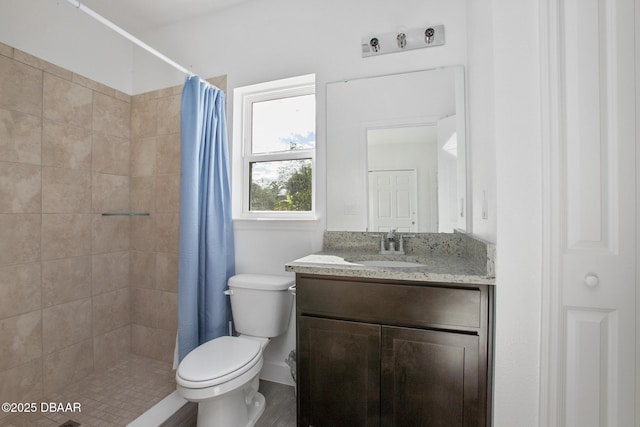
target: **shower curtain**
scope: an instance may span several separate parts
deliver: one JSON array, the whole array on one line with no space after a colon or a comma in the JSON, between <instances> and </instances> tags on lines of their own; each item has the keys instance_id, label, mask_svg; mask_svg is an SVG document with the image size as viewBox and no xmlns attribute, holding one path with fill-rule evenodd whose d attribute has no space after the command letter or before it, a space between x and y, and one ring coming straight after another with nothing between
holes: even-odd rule
<instances>
[{"instance_id":1,"label":"shower curtain","mask_svg":"<svg viewBox=\"0 0 640 427\"><path fill-rule=\"evenodd\" d=\"M228 155L224 92L195 76L187 76L182 93L181 106L181 157L178 292L178 315L177 362L181 361L192 349L209 340L226 334L230 317L229 303L224 293L228 278L234 274L235 269L233 233L231 215Z\"/></svg>"}]
</instances>

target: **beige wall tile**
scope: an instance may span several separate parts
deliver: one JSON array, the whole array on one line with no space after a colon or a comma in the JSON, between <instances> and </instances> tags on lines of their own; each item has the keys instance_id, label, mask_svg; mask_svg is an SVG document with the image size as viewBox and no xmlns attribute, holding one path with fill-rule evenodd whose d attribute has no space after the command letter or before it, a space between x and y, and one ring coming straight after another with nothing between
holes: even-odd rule
<instances>
[{"instance_id":1,"label":"beige wall tile","mask_svg":"<svg viewBox=\"0 0 640 427\"><path fill-rule=\"evenodd\" d=\"M42 213L91 213L91 197L92 193L91 182L91 172L86 170L78 170L61 168L43 167L42 178Z\"/></svg>"},{"instance_id":2,"label":"beige wall tile","mask_svg":"<svg viewBox=\"0 0 640 427\"><path fill-rule=\"evenodd\" d=\"M112 213L116 212L120 213L129 211L129 176L114 175L98 173L93 173L93 202L92 204L94 213Z\"/></svg>"},{"instance_id":3,"label":"beige wall tile","mask_svg":"<svg viewBox=\"0 0 640 427\"><path fill-rule=\"evenodd\" d=\"M39 117L23 113L0 108L0 161L4 161L34 164L39 165L41 162L42 142L42 129L41 120Z\"/></svg>"},{"instance_id":4,"label":"beige wall tile","mask_svg":"<svg viewBox=\"0 0 640 427\"><path fill-rule=\"evenodd\" d=\"M158 123L157 106L158 103L156 99L145 101L141 101L133 100L131 107L131 132L132 138L143 138L156 136Z\"/></svg>"},{"instance_id":5,"label":"beige wall tile","mask_svg":"<svg viewBox=\"0 0 640 427\"><path fill-rule=\"evenodd\" d=\"M92 119L92 105L93 93L90 89L61 78L49 74L45 74L44 79L44 118L62 123L76 125L87 129L91 129Z\"/></svg>"},{"instance_id":6,"label":"beige wall tile","mask_svg":"<svg viewBox=\"0 0 640 427\"><path fill-rule=\"evenodd\" d=\"M42 359L38 358L11 369L4 371L0 371L0 402L24 402L35 401L42 397L43 390L42 379Z\"/></svg>"},{"instance_id":7,"label":"beige wall tile","mask_svg":"<svg viewBox=\"0 0 640 427\"><path fill-rule=\"evenodd\" d=\"M122 138L129 139L130 135L130 104L124 101L119 100L113 97L98 93L94 93L93 112L94 110L93 123L93 130L101 134L114 136Z\"/></svg>"},{"instance_id":8,"label":"beige wall tile","mask_svg":"<svg viewBox=\"0 0 640 427\"><path fill-rule=\"evenodd\" d=\"M42 259L44 260L65 258L75 256L89 255L91 252L91 214L42 214Z\"/></svg>"},{"instance_id":9,"label":"beige wall tile","mask_svg":"<svg viewBox=\"0 0 640 427\"><path fill-rule=\"evenodd\" d=\"M177 252L179 244L179 214L163 214L155 214L155 250L158 252Z\"/></svg>"},{"instance_id":10,"label":"beige wall tile","mask_svg":"<svg viewBox=\"0 0 640 427\"><path fill-rule=\"evenodd\" d=\"M179 213L180 195L180 174L172 174L170 175L156 175L156 188L162 189L156 193L156 200L155 204L156 208L156 212L169 213Z\"/></svg>"},{"instance_id":11,"label":"beige wall tile","mask_svg":"<svg viewBox=\"0 0 640 427\"><path fill-rule=\"evenodd\" d=\"M96 254L129 250L130 232L130 217L108 216L103 216L99 214L93 214L92 237L92 248L93 254Z\"/></svg>"},{"instance_id":12,"label":"beige wall tile","mask_svg":"<svg viewBox=\"0 0 640 427\"><path fill-rule=\"evenodd\" d=\"M83 378L93 372L94 359L93 346L93 339L88 339L81 342L51 353L44 357L44 377L43 379L45 395L50 395L58 390Z\"/></svg>"},{"instance_id":13,"label":"beige wall tile","mask_svg":"<svg viewBox=\"0 0 640 427\"><path fill-rule=\"evenodd\" d=\"M132 177L130 181L130 208L132 212L155 212L155 177Z\"/></svg>"},{"instance_id":14,"label":"beige wall tile","mask_svg":"<svg viewBox=\"0 0 640 427\"><path fill-rule=\"evenodd\" d=\"M95 336L127 325L131 323L130 296L130 292L129 287L115 291L106 293L93 297L93 332Z\"/></svg>"},{"instance_id":15,"label":"beige wall tile","mask_svg":"<svg viewBox=\"0 0 640 427\"><path fill-rule=\"evenodd\" d=\"M151 137L149 138L133 139L131 143L131 176L153 176L156 172L156 137Z\"/></svg>"},{"instance_id":16,"label":"beige wall tile","mask_svg":"<svg viewBox=\"0 0 640 427\"><path fill-rule=\"evenodd\" d=\"M0 55L6 56L10 58L12 58L14 54L14 48L10 46L3 43L0 43Z\"/></svg>"},{"instance_id":17,"label":"beige wall tile","mask_svg":"<svg viewBox=\"0 0 640 427\"><path fill-rule=\"evenodd\" d=\"M93 164L92 169L96 172L119 175L129 175L130 167L130 145L129 140L112 136L99 134L95 134L93 138Z\"/></svg>"},{"instance_id":18,"label":"beige wall tile","mask_svg":"<svg viewBox=\"0 0 640 427\"><path fill-rule=\"evenodd\" d=\"M105 370L131 352L131 325L125 326L94 337L94 369L97 371Z\"/></svg>"},{"instance_id":19,"label":"beige wall tile","mask_svg":"<svg viewBox=\"0 0 640 427\"><path fill-rule=\"evenodd\" d=\"M177 85L171 87L159 89L145 94L151 98L157 99L177 95L181 95L184 85Z\"/></svg>"},{"instance_id":20,"label":"beige wall tile","mask_svg":"<svg viewBox=\"0 0 640 427\"><path fill-rule=\"evenodd\" d=\"M90 130L71 125L44 120L43 139L43 165L63 168L91 170L92 148L92 135Z\"/></svg>"},{"instance_id":21,"label":"beige wall tile","mask_svg":"<svg viewBox=\"0 0 640 427\"><path fill-rule=\"evenodd\" d=\"M41 214L0 214L0 266L4 265L37 261L40 259L41 222Z\"/></svg>"},{"instance_id":22,"label":"beige wall tile","mask_svg":"<svg viewBox=\"0 0 640 427\"><path fill-rule=\"evenodd\" d=\"M36 213L41 211L41 167L34 165L22 164L18 163L0 162L0 213Z\"/></svg>"},{"instance_id":23,"label":"beige wall tile","mask_svg":"<svg viewBox=\"0 0 640 427\"><path fill-rule=\"evenodd\" d=\"M25 64L33 66L33 67L63 78L70 80L72 76L72 72L65 69L56 65L34 56L22 51L18 49L15 49L14 54L14 59Z\"/></svg>"},{"instance_id":24,"label":"beige wall tile","mask_svg":"<svg viewBox=\"0 0 640 427\"><path fill-rule=\"evenodd\" d=\"M46 355L82 341L92 337L92 309L91 298L71 302L43 309L42 312L42 331L43 353Z\"/></svg>"},{"instance_id":25,"label":"beige wall tile","mask_svg":"<svg viewBox=\"0 0 640 427\"><path fill-rule=\"evenodd\" d=\"M167 292L149 289L132 288L132 323L165 330L170 331L175 331L177 327L177 294L172 292Z\"/></svg>"},{"instance_id":26,"label":"beige wall tile","mask_svg":"<svg viewBox=\"0 0 640 427\"><path fill-rule=\"evenodd\" d=\"M116 99L124 101L130 104L132 101L132 96L130 95L115 89L114 90L114 96Z\"/></svg>"},{"instance_id":27,"label":"beige wall tile","mask_svg":"<svg viewBox=\"0 0 640 427\"><path fill-rule=\"evenodd\" d=\"M207 79L208 82L220 89L226 93L227 91L227 75L221 75L223 76L218 76Z\"/></svg>"},{"instance_id":28,"label":"beige wall tile","mask_svg":"<svg viewBox=\"0 0 640 427\"><path fill-rule=\"evenodd\" d=\"M181 150L179 133L169 134L157 136L156 172L158 174L180 174L180 156Z\"/></svg>"},{"instance_id":29,"label":"beige wall tile","mask_svg":"<svg viewBox=\"0 0 640 427\"><path fill-rule=\"evenodd\" d=\"M37 263L20 264L2 267L0 267L0 318L4 318L40 309L41 307L41 264Z\"/></svg>"},{"instance_id":30,"label":"beige wall tile","mask_svg":"<svg viewBox=\"0 0 640 427\"><path fill-rule=\"evenodd\" d=\"M155 250L155 243L156 239L155 230L155 215L144 217L131 217L131 249L134 250L151 252Z\"/></svg>"},{"instance_id":31,"label":"beige wall tile","mask_svg":"<svg viewBox=\"0 0 640 427\"><path fill-rule=\"evenodd\" d=\"M38 310L32 312L0 320L0 358L0 371L11 369L42 356L42 336L41 331L42 325L41 312Z\"/></svg>"},{"instance_id":32,"label":"beige wall tile","mask_svg":"<svg viewBox=\"0 0 640 427\"><path fill-rule=\"evenodd\" d=\"M105 95L112 97L116 97L116 90L105 85L83 76L75 73L73 73L72 82L76 83L87 88Z\"/></svg>"},{"instance_id":33,"label":"beige wall tile","mask_svg":"<svg viewBox=\"0 0 640 427\"><path fill-rule=\"evenodd\" d=\"M154 288L155 276L156 268L155 264L156 260L155 253L151 252L131 251L131 288Z\"/></svg>"},{"instance_id":34,"label":"beige wall tile","mask_svg":"<svg viewBox=\"0 0 640 427\"><path fill-rule=\"evenodd\" d=\"M178 288L178 253L163 253L159 252L156 253L155 272L155 280L157 289L170 292L177 292Z\"/></svg>"},{"instance_id":35,"label":"beige wall tile","mask_svg":"<svg viewBox=\"0 0 640 427\"><path fill-rule=\"evenodd\" d=\"M176 336L176 331L171 332L159 329L147 327L140 325L132 324L132 353L171 363L173 359Z\"/></svg>"},{"instance_id":36,"label":"beige wall tile","mask_svg":"<svg viewBox=\"0 0 640 427\"><path fill-rule=\"evenodd\" d=\"M124 288L129 287L130 267L130 255L129 251L121 251L112 253L96 254L92 256L92 270L93 274L92 291L94 296Z\"/></svg>"},{"instance_id":37,"label":"beige wall tile","mask_svg":"<svg viewBox=\"0 0 640 427\"><path fill-rule=\"evenodd\" d=\"M162 135L180 132L180 113L181 95L168 96L170 97L159 98L157 106L158 118L157 134Z\"/></svg>"},{"instance_id":38,"label":"beige wall tile","mask_svg":"<svg viewBox=\"0 0 640 427\"><path fill-rule=\"evenodd\" d=\"M42 303L43 307L47 307L86 298L91 296L91 286L92 268L90 256L81 256L54 260L42 261Z\"/></svg>"},{"instance_id":39,"label":"beige wall tile","mask_svg":"<svg viewBox=\"0 0 640 427\"><path fill-rule=\"evenodd\" d=\"M38 116L42 116L43 94L43 72L37 69L8 58L4 56L0 56L0 91L0 106L8 109Z\"/></svg>"}]
</instances>

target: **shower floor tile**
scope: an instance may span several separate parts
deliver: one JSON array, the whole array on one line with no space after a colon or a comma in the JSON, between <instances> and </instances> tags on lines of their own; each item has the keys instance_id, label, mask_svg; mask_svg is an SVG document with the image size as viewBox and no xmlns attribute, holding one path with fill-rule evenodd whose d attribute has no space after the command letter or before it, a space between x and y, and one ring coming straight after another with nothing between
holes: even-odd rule
<instances>
[{"instance_id":1,"label":"shower floor tile","mask_svg":"<svg viewBox=\"0 0 640 427\"><path fill-rule=\"evenodd\" d=\"M171 364L135 355L130 355L107 370L93 374L41 400L36 413L11 415L0 419L0 427L58 427L69 420L80 423L81 427L114 427L125 426L167 395L175 390L175 376ZM80 406L80 411L73 411L73 405ZM71 411L63 412L69 404Z\"/></svg>"}]
</instances>

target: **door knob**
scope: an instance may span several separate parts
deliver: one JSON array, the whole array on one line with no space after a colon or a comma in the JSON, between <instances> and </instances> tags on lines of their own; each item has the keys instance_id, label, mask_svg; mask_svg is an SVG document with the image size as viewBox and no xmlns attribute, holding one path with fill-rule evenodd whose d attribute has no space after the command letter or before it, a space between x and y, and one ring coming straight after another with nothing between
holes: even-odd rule
<instances>
[{"instance_id":1,"label":"door knob","mask_svg":"<svg viewBox=\"0 0 640 427\"><path fill-rule=\"evenodd\" d=\"M584 282L585 286L589 287L590 288L595 288L599 283L599 277L594 273L588 273L585 275Z\"/></svg>"}]
</instances>

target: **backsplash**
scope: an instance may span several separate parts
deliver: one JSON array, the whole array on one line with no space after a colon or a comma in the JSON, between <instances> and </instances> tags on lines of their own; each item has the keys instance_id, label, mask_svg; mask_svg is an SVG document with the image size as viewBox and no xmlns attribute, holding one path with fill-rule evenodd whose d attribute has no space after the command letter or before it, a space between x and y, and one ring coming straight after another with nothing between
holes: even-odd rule
<instances>
[{"instance_id":1,"label":"backsplash","mask_svg":"<svg viewBox=\"0 0 640 427\"><path fill-rule=\"evenodd\" d=\"M486 269L487 277L495 277L495 245L476 238L467 234L459 233L402 233L406 236L404 240L404 248L406 255L418 255L427 256L432 255L466 257ZM323 252L340 252L344 251L352 252L377 253L380 249L380 237L381 233L363 232L333 231L325 231L323 241Z\"/></svg>"}]
</instances>

